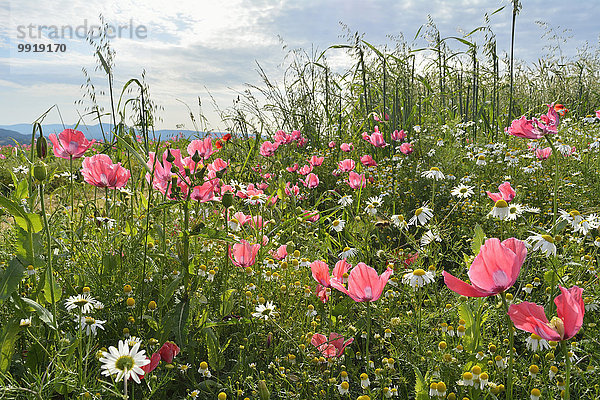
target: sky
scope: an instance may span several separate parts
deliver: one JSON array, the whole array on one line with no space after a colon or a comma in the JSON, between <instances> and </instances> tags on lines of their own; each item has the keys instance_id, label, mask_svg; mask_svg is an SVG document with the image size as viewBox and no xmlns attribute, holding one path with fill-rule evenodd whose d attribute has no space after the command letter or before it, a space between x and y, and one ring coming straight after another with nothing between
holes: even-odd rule
<instances>
[{"instance_id":1,"label":"sky","mask_svg":"<svg viewBox=\"0 0 600 400\"><path fill-rule=\"evenodd\" d=\"M84 112L84 105L74 103L83 98L85 78L82 68L87 70L93 84L98 91L106 87L106 76L95 70L94 48L83 39L83 32L98 24L101 13L108 24L116 28L111 44L116 53L114 60L115 94L119 94L124 83L131 78L139 78L144 70L152 99L160 106L158 129L193 129L186 104L197 114L199 95L211 129L218 131L225 128L211 104L209 92L221 109L230 107L238 92L244 90L247 84L260 84L257 62L263 67L269 77L280 83L288 49L302 48L308 51L321 52L331 45L346 43L342 22L350 31L364 33L364 39L372 44L395 46L389 36L403 34L409 44L430 14L443 37L460 35L482 25L484 14L506 7L491 17L491 26L497 37L499 50L506 52L510 47L511 4L509 0L320 0L182 0L171 2L152 0L58 0L43 2L36 0L0 0L0 125L32 122L55 104L43 123L59 123L74 124ZM552 1L525 0L517 20L515 57L531 63L543 57L548 40L542 37L544 31L535 21L544 21L562 36L570 38L561 46L565 55L572 56L587 43L598 48L600 11L597 0ZM327 50L328 62L333 69L342 70L354 62L341 50ZM45 52L25 52L26 46L46 45ZM106 96L98 95L98 103L108 105ZM423 39L416 39L415 48L427 44ZM93 124L92 118L85 116L85 122Z\"/></svg>"}]
</instances>

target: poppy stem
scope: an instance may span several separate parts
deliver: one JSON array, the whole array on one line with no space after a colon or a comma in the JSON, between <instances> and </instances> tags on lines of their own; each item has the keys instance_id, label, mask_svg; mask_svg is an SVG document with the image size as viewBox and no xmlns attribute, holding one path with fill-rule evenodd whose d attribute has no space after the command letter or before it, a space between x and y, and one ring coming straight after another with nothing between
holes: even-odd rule
<instances>
[{"instance_id":1,"label":"poppy stem","mask_svg":"<svg viewBox=\"0 0 600 400\"><path fill-rule=\"evenodd\" d=\"M367 301L366 305L367 309L367 332L366 345L365 352L367 363L367 369L366 367L367 375L370 369L370 357L369 348L371 332L371 312L370 301Z\"/></svg>"},{"instance_id":2,"label":"poppy stem","mask_svg":"<svg viewBox=\"0 0 600 400\"><path fill-rule=\"evenodd\" d=\"M506 400L513 400L513 363L514 333L514 326L512 321L508 313L508 306L506 298L506 292L499 293L500 294L505 311L508 328L509 336L509 359L508 374L506 384L507 391Z\"/></svg>"},{"instance_id":3,"label":"poppy stem","mask_svg":"<svg viewBox=\"0 0 600 400\"><path fill-rule=\"evenodd\" d=\"M567 345L567 341L563 340L562 342L561 340L561 345L563 352L565 360L565 385L564 400L569 400L570 398L570 378L571 362Z\"/></svg>"}]
</instances>

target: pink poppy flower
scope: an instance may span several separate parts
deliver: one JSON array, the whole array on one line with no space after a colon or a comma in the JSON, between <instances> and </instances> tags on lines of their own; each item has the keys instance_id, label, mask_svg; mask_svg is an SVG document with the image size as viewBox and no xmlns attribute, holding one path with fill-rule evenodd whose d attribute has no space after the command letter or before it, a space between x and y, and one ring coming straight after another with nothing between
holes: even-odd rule
<instances>
[{"instance_id":1,"label":"pink poppy flower","mask_svg":"<svg viewBox=\"0 0 600 400\"><path fill-rule=\"evenodd\" d=\"M291 182L287 182L285 188L284 188L286 195L295 197L299 195L300 191L299 187L297 185L291 186Z\"/></svg>"},{"instance_id":2,"label":"pink poppy flower","mask_svg":"<svg viewBox=\"0 0 600 400\"><path fill-rule=\"evenodd\" d=\"M540 148L535 149L535 153L537 158L540 160L545 160L549 158L552 152L552 149L549 147L547 147L542 149Z\"/></svg>"},{"instance_id":3,"label":"pink poppy flower","mask_svg":"<svg viewBox=\"0 0 600 400\"><path fill-rule=\"evenodd\" d=\"M53 145L53 151L56 157L59 157L64 159L77 158L81 158L87 150L91 147L95 140L89 141L85 138L84 134L80 131L69 129L65 129L57 136L53 133L48 136Z\"/></svg>"},{"instance_id":4,"label":"pink poppy flower","mask_svg":"<svg viewBox=\"0 0 600 400\"><path fill-rule=\"evenodd\" d=\"M288 144L292 142L292 136L291 136L283 131L284 130L280 130L275 133L274 138L274 142L279 145L283 145Z\"/></svg>"},{"instance_id":5,"label":"pink poppy flower","mask_svg":"<svg viewBox=\"0 0 600 400\"><path fill-rule=\"evenodd\" d=\"M375 147L380 148L385 147L388 145L385 141L381 132L379 132L377 125L375 128L375 132L368 136L368 141Z\"/></svg>"},{"instance_id":6,"label":"pink poppy flower","mask_svg":"<svg viewBox=\"0 0 600 400\"><path fill-rule=\"evenodd\" d=\"M318 166L322 165L323 161L324 161L324 157L321 157L313 156L307 161L313 166Z\"/></svg>"},{"instance_id":7,"label":"pink poppy flower","mask_svg":"<svg viewBox=\"0 0 600 400\"><path fill-rule=\"evenodd\" d=\"M568 340L578 333L582 325L585 312L584 302L582 298L583 289L574 286L569 289L559 286L561 291L560 295L556 297L554 301L557 307L557 316L548 321L543 307L534 303L526 302L510 305L508 313L516 328L535 334L546 340L557 341Z\"/></svg>"},{"instance_id":8,"label":"pink poppy flower","mask_svg":"<svg viewBox=\"0 0 600 400\"><path fill-rule=\"evenodd\" d=\"M401 141L405 139L406 138L406 134L404 130L399 130L401 131L395 130L393 131L391 135L392 140L397 141Z\"/></svg>"},{"instance_id":9,"label":"pink poppy flower","mask_svg":"<svg viewBox=\"0 0 600 400\"><path fill-rule=\"evenodd\" d=\"M159 364L161 360L161 355L157 352L153 354L152 355L149 363L141 367L145 374L147 374L151 372L156 369L156 368Z\"/></svg>"},{"instance_id":10,"label":"pink poppy flower","mask_svg":"<svg viewBox=\"0 0 600 400\"><path fill-rule=\"evenodd\" d=\"M310 164L306 165L305 165L298 170L298 173L304 176L305 176L311 172L312 172L313 168L314 167Z\"/></svg>"},{"instance_id":11,"label":"pink poppy flower","mask_svg":"<svg viewBox=\"0 0 600 400\"><path fill-rule=\"evenodd\" d=\"M443 270L444 281L448 288L457 293L469 297L486 297L498 294L513 286L520 272L521 267L527 254L527 250L524 243L518 239L512 238L507 239L501 242L496 238L487 239L481 247L479 253L475 258L468 272L471 283L470 285Z\"/></svg>"},{"instance_id":12,"label":"pink poppy flower","mask_svg":"<svg viewBox=\"0 0 600 400\"><path fill-rule=\"evenodd\" d=\"M600 118L600 110L596 110L595 112L596 116L596 118Z\"/></svg>"},{"instance_id":13,"label":"pink poppy flower","mask_svg":"<svg viewBox=\"0 0 600 400\"><path fill-rule=\"evenodd\" d=\"M128 180L130 177L130 171L127 169L121 166L121 163L113 164L111 159L108 155L102 154L98 154L91 157L86 157L83 162L81 172L86 182L97 187L107 187L111 189L121 188L126 185Z\"/></svg>"},{"instance_id":14,"label":"pink poppy flower","mask_svg":"<svg viewBox=\"0 0 600 400\"><path fill-rule=\"evenodd\" d=\"M233 245L233 248L229 250L229 254L232 261L235 265L244 268L254 265L256 257L261 246L258 244L251 244L245 240L241 240L241 242Z\"/></svg>"},{"instance_id":15,"label":"pink poppy flower","mask_svg":"<svg viewBox=\"0 0 600 400\"><path fill-rule=\"evenodd\" d=\"M543 115L538 119L534 118L528 120L524 116L511 122L511 126L505 129L506 132L511 135L531 139L539 139L548 134L556 134L557 132L559 120L559 114L554 110L554 104L548 105L548 113Z\"/></svg>"},{"instance_id":16,"label":"pink poppy flower","mask_svg":"<svg viewBox=\"0 0 600 400\"><path fill-rule=\"evenodd\" d=\"M190 156L193 156L197 150L200 157L201 157L205 160L209 158L213 154L218 150L213 150L212 141L211 137L207 137L201 141L199 139L191 141L187 148L187 151Z\"/></svg>"},{"instance_id":17,"label":"pink poppy flower","mask_svg":"<svg viewBox=\"0 0 600 400\"><path fill-rule=\"evenodd\" d=\"M320 284L325 287L331 287L331 279L328 265L322 261L318 260L311 263L310 266L313 278ZM341 282L345 273L347 273L352 266L344 259L337 262L333 270L333 278Z\"/></svg>"},{"instance_id":18,"label":"pink poppy flower","mask_svg":"<svg viewBox=\"0 0 600 400\"><path fill-rule=\"evenodd\" d=\"M298 141L299 140L302 138L301 133L301 132L297 130L293 130L295 131L292 131L291 136L292 140Z\"/></svg>"},{"instance_id":19,"label":"pink poppy flower","mask_svg":"<svg viewBox=\"0 0 600 400\"><path fill-rule=\"evenodd\" d=\"M363 155L360 159L361 163L367 167L373 167L377 166L377 164L373 158L369 155Z\"/></svg>"},{"instance_id":20,"label":"pink poppy flower","mask_svg":"<svg viewBox=\"0 0 600 400\"><path fill-rule=\"evenodd\" d=\"M330 148L334 148L336 145L335 141L331 141L328 143L328 147Z\"/></svg>"},{"instance_id":21,"label":"pink poppy flower","mask_svg":"<svg viewBox=\"0 0 600 400\"><path fill-rule=\"evenodd\" d=\"M282 245L275 251L271 251L271 254L274 259L279 260L283 260L288 254L287 249L287 245Z\"/></svg>"},{"instance_id":22,"label":"pink poppy flower","mask_svg":"<svg viewBox=\"0 0 600 400\"><path fill-rule=\"evenodd\" d=\"M348 172L354 170L355 166L355 161L351 159L345 159L343 160L338 162L338 169L343 172Z\"/></svg>"},{"instance_id":23,"label":"pink poppy flower","mask_svg":"<svg viewBox=\"0 0 600 400\"><path fill-rule=\"evenodd\" d=\"M340 147L340 151L341 150L345 152L349 152L353 150L354 150L354 148L353 143L342 143Z\"/></svg>"},{"instance_id":24,"label":"pink poppy flower","mask_svg":"<svg viewBox=\"0 0 600 400\"><path fill-rule=\"evenodd\" d=\"M363 174L359 174L353 171L350 171L349 176L348 182L349 186L353 189L363 188L366 187L366 182L365 175Z\"/></svg>"},{"instance_id":25,"label":"pink poppy flower","mask_svg":"<svg viewBox=\"0 0 600 400\"><path fill-rule=\"evenodd\" d=\"M492 201L496 202L499 200L505 200L507 203L513 200L516 194L515 190L511 186L509 182L505 182L498 186L500 193L493 193L486 191L487 195Z\"/></svg>"},{"instance_id":26,"label":"pink poppy flower","mask_svg":"<svg viewBox=\"0 0 600 400\"><path fill-rule=\"evenodd\" d=\"M400 146L400 150L403 154L407 155L411 154L414 150L414 149L411 143L404 143Z\"/></svg>"},{"instance_id":27,"label":"pink poppy flower","mask_svg":"<svg viewBox=\"0 0 600 400\"><path fill-rule=\"evenodd\" d=\"M335 357L340 357L344 352L345 348L353 342L354 338L351 338L344 342L344 338L342 335L332 332L329 336L329 340L325 335L319 334L314 334L311 339L311 343L322 353L324 357L330 358Z\"/></svg>"},{"instance_id":28,"label":"pink poppy flower","mask_svg":"<svg viewBox=\"0 0 600 400\"><path fill-rule=\"evenodd\" d=\"M215 178L205 182L199 186L195 186L190 196L193 199L202 203L213 200L215 191L217 190L218 182L219 184L219 179Z\"/></svg>"},{"instance_id":29,"label":"pink poppy flower","mask_svg":"<svg viewBox=\"0 0 600 400\"><path fill-rule=\"evenodd\" d=\"M261 144L260 151L259 151L261 155L265 157L268 157L273 156L279 145L276 141L276 143L271 143L270 141L266 141Z\"/></svg>"},{"instance_id":30,"label":"pink poppy flower","mask_svg":"<svg viewBox=\"0 0 600 400\"><path fill-rule=\"evenodd\" d=\"M319 179L317 175L313 173L310 173L306 178L304 181L300 181L304 184L304 186L309 188L310 189L316 188L319 184Z\"/></svg>"},{"instance_id":31,"label":"pink poppy flower","mask_svg":"<svg viewBox=\"0 0 600 400\"><path fill-rule=\"evenodd\" d=\"M161 359L167 363L168 364L172 363L173 359L180 351L180 349L175 343L167 341L167 343L166 341L158 352L160 355Z\"/></svg>"},{"instance_id":32,"label":"pink poppy flower","mask_svg":"<svg viewBox=\"0 0 600 400\"><path fill-rule=\"evenodd\" d=\"M298 162L297 164L296 162L293 166L289 167L286 168L288 172L296 172L299 168Z\"/></svg>"},{"instance_id":33,"label":"pink poppy flower","mask_svg":"<svg viewBox=\"0 0 600 400\"><path fill-rule=\"evenodd\" d=\"M330 282L332 287L348 295L356 302L372 302L378 300L382 293L384 288L393 272L393 270L388 268L380 277L375 269L361 262L357 266L353 268L349 275L347 290L340 281L334 278Z\"/></svg>"},{"instance_id":34,"label":"pink poppy flower","mask_svg":"<svg viewBox=\"0 0 600 400\"><path fill-rule=\"evenodd\" d=\"M302 217L306 218L306 221L311 222L315 222L319 220L320 218L320 214L316 211L303 210Z\"/></svg>"},{"instance_id":35,"label":"pink poppy flower","mask_svg":"<svg viewBox=\"0 0 600 400\"><path fill-rule=\"evenodd\" d=\"M379 115L374 113L373 116L374 120L378 122L385 122L380 119ZM386 112L384 118L386 122L387 121L389 120L389 116Z\"/></svg>"}]
</instances>

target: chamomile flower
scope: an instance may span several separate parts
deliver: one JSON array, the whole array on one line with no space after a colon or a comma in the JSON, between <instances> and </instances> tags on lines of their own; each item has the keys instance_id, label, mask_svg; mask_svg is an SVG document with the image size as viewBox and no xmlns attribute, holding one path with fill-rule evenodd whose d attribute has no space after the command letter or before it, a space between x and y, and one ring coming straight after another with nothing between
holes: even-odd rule
<instances>
[{"instance_id":1,"label":"chamomile flower","mask_svg":"<svg viewBox=\"0 0 600 400\"><path fill-rule=\"evenodd\" d=\"M413 288L420 288L427 284L434 282L434 274L430 271L426 271L420 268L418 268L411 272L405 274L402 279L402 283L410 285Z\"/></svg>"},{"instance_id":2,"label":"chamomile flower","mask_svg":"<svg viewBox=\"0 0 600 400\"><path fill-rule=\"evenodd\" d=\"M508 204L505 200L501 199L497 201L496 202L494 206L488 215L497 218L501 220L505 220L508 219L509 215L509 208Z\"/></svg>"},{"instance_id":3,"label":"chamomile flower","mask_svg":"<svg viewBox=\"0 0 600 400\"><path fill-rule=\"evenodd\" d=\"M421 238L421 246L425 247L426 246L435 241L440 242L442 241L441 237L438 232L437 228L433 227L433 228L424 233Z\"/></svg>"},{"instance_id":4,"label":"chamomile flower","mask_svg":"<svg viewBox=\"0 0 600 400\"><path fill-rule=\"evenodd\" d=\"M204 361L200 363L200 365L198 371L202 376L207 377L211 377L211 375L208 364Z\"/></svg>"},{"instance_id":5,"label":"chamomile flower","mask_svg":"<svg viewBox=\"0 0 600 400\"><path fill-rule=\"evenodd\" d=\"M338 200L338 204L339 204L344 207L347 207L352 205L353 201L353 199L351 195L344 195Z\"/></svg>"},{"instance_id":6,"label":"chamomile flower","mask_svg":"<svg viewBox=\"0 0 600 400\"><path fill-rule=\"evenodd\" d=\"M275 317L277 315L276 308L276 306L271 302L269 301L264 304L259 304L256 308L254 313L251 314L255 317L255 318L267 320L271 317Z\"/></svg>"},{"instance_id":7,"label":"chamomile flower","mask_svg":"<svg viewBox=\"0 0 600 400\"><path fill-rule=\"evenodd\" d=\"M404 230L408 229L408 225L403 215L393 215L390 219L391 223L396 227L400 229L404 229ZM600 244L600 240L599 238L599 242Z\"/></svg>"},{"instance_id":8,"label":"chamomile flower","mask_svg":"<svg viewBox=\"0 0 600 400\"><path fill-rule=\"evenodd\" d=\"M195 399L200 395L200 391L196 389L196 390L191 391L188 395L191 399Z\"/></svg>"},{"instance_id":9,"label":"chamomile flower","mask_svg":"<svg viewBox=\"0 0 600 400\"><path fill-rule=\"evenodd\" d=\"M519 204L515 203L511 203L508 207L508 215L506 218L507 220L511 220L513 221L523 214L523 207Z\"/></svg>"},{"instance_id":10,"label":"chamomile flower","mask_svg":"<svg viewBox=\"0 0 600 400\"><path fill-rule=\"evenodd\" d=\"M65 306L68 311L71 311L79 307L84 314L90 313L94 308L96 301L92 296L87 293L83 293L85 294L80 294L71 296L65 300Z\"/></svg>"},{"instance_id":11,"label":"chamomile flower","mask_svg":"<svg viewBox=\"0 0 600 400\"><path fill-rule=\"evenodd\" d=\"M421 207L415 210L415 215L409 220L408 225L426 225L433 216L433 211L426 206Z\"/></svg>"},{"instance_id":12,"label":"chamomile flower","mask_svg":"<svg viewBox=\"0 0 600 400\"><path fill-rule=\"evenodd\" d=\"M134 345L131 350L125 341L119 341L118 349L111 345L108 352L104 352L102 358L99 360L102 364L101 368L103 375L108 376L117 375L115 380L118 382L124 379L126 380L133 379L136 383L140 383L140 377L146 373L140 368L150 363L145 354L144 350L139 351L139 344Z\"/></svg>"},{"instance_id":13,"label":"chamomile flower","mask_svg":"<svg viewBox=\"0 0 600 400\"><path fill-rule=\"evenodd\" d=\"M250 195L245 199L245 203L250 205L254 205L263 204L267 201L268 197L265 194L261 193L255 193L251 195Z\"/></svg>"},{"instance_id":14,"label":"chamomile flower","mask_svg":"<svg viewBox=\"0 0 600 400\"><path fill-rule=\"evenodd\" d=\"M557 248L554 243L554 239L551 235L545 234L540 234L533 232L531 232L535 234L526 238L526 242L533 246L533 251L540 250L541 253L547 256L556 255Z\"/></svg>"},{"instance_id":15,"label":"chamomile flower","mask_svg":"<svg viewBox=\"0 0 600 400\"><path fill-rule=\"evenodd\" d=\"M358 250L356 248L346 247L345 247L342 252L339 253L338 256L340 259L344 259L356 256L358 254Z\"/></svg>"},{"instance_id":16,"label":"chamomile flower","mask_svg":"<svg viewBox=\"0 0 600 400\"><path fill-rule=\"evenodd\" d=\"M20 319L20 327L26 328L30 326L31 326L31 318Z\"/></svg>"},{"instance_id":17,"label":"chamomile flower","mask_svg":"<svg viewBox=\"0 0 600 400\"><path fill-rule=\"evenodd\" d=\"M331 229L336 231L337 232L341 232L343 229L346 223L345 220L341 219L337 219L333 221L331 225Z\"/></svg>"},{"instance_id":18,"label":"chamomile flower","mask_svg":"<svg viewBox=\"0 0 600 400\"><path fill-rule=\"evenodd\" d=\"M97 320L89 316L82 316L80 321L80 329L85 332L88 336L95 335L98 328L104 330L103 324L107 321L101 320Z\"/></svg>"},{"instance_id":19,"label":"chamomile flower","mask_svg":"<svg viewBox=\"0 0 600 400\"><path fill-rule=\"evenodd\" d=\"M422 177L425 177L429 179L442 180L445 178L445 175L440 171L438 167L432 167L427 171L423 171L421 174Z\"/></svg>"},{"instance_id":20,"label":"chamomile flower","mask_svg":"<svg viewBox=\"0 0 600 400\"><path fill-rule=\"evenodd\" d=\"M338 392L339 390L340 395L344 395L349 393L349 383L346 381L344 381L337 385Z\"/></svg>"},{"instance_id":21,"label":"chamomile flower","mask_svg":"<svg viewBox=\"0 0 600 400\"><path fill-rule=\"evenodd\" d=\"M462 184L459 185L455 187L454 187L450 194L456 197L465 199L470 197L474 194L473 187Z\"/></svg>"}]
</instances>

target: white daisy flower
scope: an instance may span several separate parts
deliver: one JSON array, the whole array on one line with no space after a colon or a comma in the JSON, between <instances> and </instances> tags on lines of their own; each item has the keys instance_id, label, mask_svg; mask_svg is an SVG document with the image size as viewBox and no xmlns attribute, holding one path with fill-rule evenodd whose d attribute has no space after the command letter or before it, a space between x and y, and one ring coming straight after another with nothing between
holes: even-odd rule
<instances>
[{"instance_id":1,"label":"white daisy flower","mask_svg":"<svg viewBox=\"0 0 600 400\"><path fill-rule=\"evenodd\" d=\"M346 381L344 381L337 385L338 392L339 390L340 395L344 395L349 393L349 383Z\"/></svg>"},{"instance_id":2,"label":"white daisy flower","mask_svg":"<svg viewBox=\"0 0 600 400\"><path fill-rule=\"evenodd\" d=\"M420 288L427 284L434 282L434 274L430 271L426 271L420 268L405 274L402 279L402 283L410 285L413 288Z\"/></svg>"},{"instance_id":3,"label":"white daisy flower","mask_svg":"<svg viewBox=\"0 0 600 400\"><path fill-rule=\"evenodd\" d=\"M556 254L557 248L554 243L554 239L551 235L545 234L540 234L533 232L531 232L535 234L526 238L526 242L533 246L533 251L540 250L543 255L550 256L550 255L555 256Z\"/></svg>"},{"instance_id":4,"label":"white daisy flower","mask_svg":"<svg viewBox=\"0 0 600 400\"><path fill-rule=\"evenodd\" d=\"M355 256L358 254L358 250L355 248L345 247L342 252L339 253L338 256L340 259L344 259L349 258Z\"/></svg>"},{"instance_id":5,"label":"white daisy flower","mask_svg":"<svg viewBox=\"0 0 600 400\"><path fill-rule=\"evenodd\" d=\"M390 219L391 223L396 227L404 230L408 229L408 225L403 215L393 215Z\"/></svg>"},{"instance_id":6,"label":"white daisy flower","mask_svg":"<svg viewBox=\"0 0 600 400\"><path fill-rule=\"evenodd\" d=\"M210 372L208 364L204 361L202 362L201 362L199 367L198 372L204 376L205 377L210 377L212 376Z\"/></svg>"},{"instance_id":7,"label":"white daisy flower","mask_svg":"<svg viewBox=\"0 0 600 400\"><path fill-rule=\"evenodd\" d=\"M248 204L252 205L263 204L267 201L268 198L269 197L262 193L256 193L249 196L245 199L245 203Z\"/></svg>"},{"instance_id":8,"label":"white daisy flower","mask_svg":"<svg viewBox=\"0 0 600 400\"><path fill-rule=\"evenodd\" d=\"M421 238L421 246L426 246L435 241L439 242L443 241L442 240L437 229L433 228L424 233Z\"/></svg>"},{"instance_id":9,"label":"white daisy flower","mask_svg":"<svg viewBox=\"0 0 600 400\"><path fill-rule=\"evenodd\" d=\"M503 199L496 201L496 202L494 206L488 215L499 219L504 220L508 219L509 215L509 208L508 203L504 200Z\"/></svg>"},{"instance_id":10,"label":"white daisy flower","mask_svg":"<svg viewBox=\"0 0 600 400\"><path fill-rule=\"evenodd\" d=\"M343 229L346 223L345 220L341 219L337 219L332 222L331 229L336 231L337 232L341 232Z\"/></svg>"},{"instance_id":11,"label":"white daisy flower","mask_svg":"<svg viewBox=\"0 0 600 400\"><path fill-rule=\"evenodd\" d=\"M426 206L421 207L416 210L415 211L415 215L409 220L408 225L426 225L433 216L433 211Z\"/></svg>"},{"instance_id":12,"label":"white daisy flower","mask_svg":"<svg viewBox=\"0 0 600 400\"><path fill-rule=\"evenodd\" d=\"M272 302L268 301L264 304L259 304L256 308L256 310L252 315L257 318L267 320L271 317L275 317L277 315L276 308L276 307Z\"/></svg>"},{"instance_id":13,"label":"white daisy flower","mask_svg":"<svg viewBox=\"0 0 600 400\"><path fill-rule=\"evenodd\" d=\"M95 335L98 328L104 330L103 324L107 321L103 320L97 320L89 316L82 316L80 321L80 329L85 332L88 336Z\"/></svg>"},{"instance_id":14,"label":"white daisy flower","mask_svg":"<svg viewBox=\"0 0 600 400\"><path fill-rule=\"evenodd\" d=\"M353 199L351 195L344 195L338 200L338 204L342 205L343 207L347 207L352 205L353 201Z\"/></svg>"},{"instance_id":15,"label":"white daisy flower","mask_svg":"<svg viewBox=\"0 0 600 400\"><path fill-rule=\"evenodd\" d=\"M96 301L94 298L87 293L80 294L73 296L71 296L65 300L65 306L68 311L72 311L78 307L81 307L82 313L86 314L91 312L94 308Z\"/></svg>"},{"instance_id":16,"label":"white daisy flower","mask_svg":"<svg viewBox=\"0 0 600 400\"><path fill-rule=\"evenodd\" d=\"M459 198L468 198L472 196L474 194L473 187L462 184L461 184L451 190L451 195L452 195Z\"/></svg>"},{"instance_id":17,"label":"white daisy flower","mask_svg":"<svg viewBox=\"0 0 600 400\"><path fill-rule=\"evenodd\" d=\"M476 165L481 166L483 166L487 165L486 159L484 154L481 154L477 156L477 158Z\"/></svg>"},{"instance_id":18,"label":"white daisy flower","mask_svg":"<svg viewBox=\"0 0 600 400\"><path fill-rule=\"evenodd\" d=\"M24 319L20 319L20 327L26 328L27 327L31 326L32 322L31 323L31 318L26 318Z\"/></svg>"},{"instance_id":19,"label":"white daisy flower","mask_svg":"<svg viewBox=\"0 0 600 400\"><path fill-rule=\"evenodd\" d=\"M508 215L506 219L508 220L512 220L513 221L523 214L523 207L519 204L515 203L511 203L508 207Z\"/></svg>"},{"instance_id":20,"label":"white daisy flower","mask_svg":"<svg viewBox=\"0 0 600 400\"><path fill-rule=\"evenodd\" d=\"M422 177L425 177L429 179L442 180L445 178L445 175L440 171L438 167L432 167L427 171L423 171L421 174Z\"/></svg>"},{"instance_id":21,"label":"white daisy flower","mask_svg":"<svg viewBox=\"0 0 600 400\"><path fill-rule=\"evenodd\" d=\"M118 349L111 345L109 351L103 353L103 357L99 360L102 364L102 374L106 376L111 376L117 374L116 381L133 379L136 383L140 383L140 377L145 374L141 367L150 363L145 354L144 350L139 351L139 344L134 345L131 350L125 341L119 341Z\"/></svg>"},{"instance_id":22,"label":"white daisy flower","mask_svg":"<svg viewBox=\"0 0 600 400\"><path fill-rule=\"evenodd\" d=\"M535 334L532 333L526 340L526 346L530 351L537 352L538 350L542 351L550 348L550 345L548 341Z\"/></svg>"}]
</instances>

